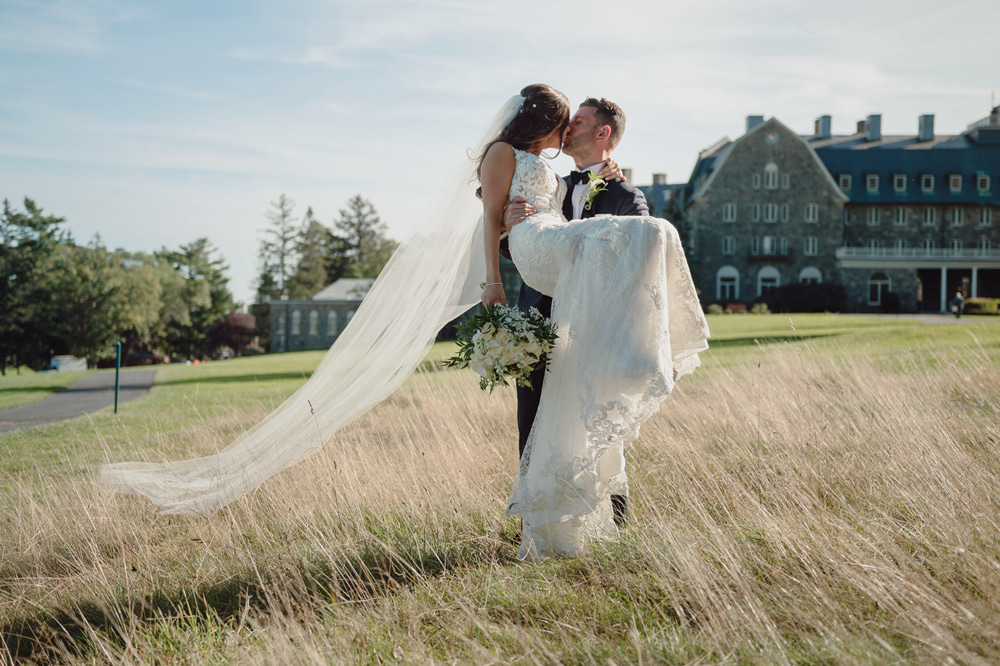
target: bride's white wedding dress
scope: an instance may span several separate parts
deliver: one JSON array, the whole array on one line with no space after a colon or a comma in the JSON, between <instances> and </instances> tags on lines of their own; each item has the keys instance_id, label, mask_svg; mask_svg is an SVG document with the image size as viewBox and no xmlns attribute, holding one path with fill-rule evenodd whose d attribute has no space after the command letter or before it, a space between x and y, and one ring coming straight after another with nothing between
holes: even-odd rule
<instances>
[{"instance_id":1,"label":"bride's white wedding dress","mask_svg":"<svg viewBox=\"0 0 1000 666\"><path fill-rule=\"evenodd\" d=\"M509 198L522 197L538 211L510 231L509 252L525 283L553 299L551 316L560 335L550 356L539 405L508 503L507 514L523 518L520 558L581 554L590 539L616 535L610 496L628 492L619 452L637 437L640 423L656 412L679 376L691 372L700 364L698 353L706 349L709 332L676 229L665 220L649 217L600 216L567 222L561 211L567 186L539 156L515 149L516 163Z\"/></svg>"}]
</instances>

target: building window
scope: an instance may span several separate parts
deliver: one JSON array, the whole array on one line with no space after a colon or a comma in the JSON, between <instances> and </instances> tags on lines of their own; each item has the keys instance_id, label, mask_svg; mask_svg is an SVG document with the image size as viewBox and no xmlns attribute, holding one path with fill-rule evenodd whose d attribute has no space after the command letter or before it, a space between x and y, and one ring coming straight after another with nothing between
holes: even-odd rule
<instances>
[{"instance_id":1,"label":"building window","mask_svg":"<svg viewBox=\"0 0 1000 666\"><path fill-rule=\"evenodd\" d=\"M751 239L751 255L759 255L760 251L760 247L759 238L755 237Z\"/></svg>"},{"instance_id":2,"label":"building window","mask_svg":"<svg viewBox=\"0 0 1000 666\"><path fill-rule=\"evenodd\" d=\"M777 221L777 216L778 208L777 204L771 203L766 203L764 209L764 223L773 223Z\"/></svg>"},{"instance_id":3,"label":"building window","mask_svg":"<svg viewBox=\"0 0 1000 666\"><path fill-rule=\"evenodd\" d=\"M977 247L978 250L983 253L987 253L991 248L991 242L989 238L985 237L980 237Z\"/></svg>"},{"instance_id":4,"label":"building window","mask_svg":"<svg viewBox=\"0 0 1000 666\"><path fill-rule=\"evenodd\" d=\"M869 249L876 252L881 249L881 241L877 239L870 239L868 243Z\"/></svg>"},{"instance_id":5,"label":"building window","mask_svg":"<svg viewBox=\"0 0 1000 666\"><path fill-rule=\"evenodd\" d=\"M960 254L963 248L963 244L962 240L958 239L954 239L949 242L949 247L952 252L956 254Z\"/></svg>"},{"instance_id":6,"label":"building window","mask_svg":"<svg viewBox=\"0 0 1000 666\"><path fill-rule=\"evenodd\" d=\"M886 274L879 272L872 275L869 280L869 296L868 301L869 305L881 305L886 294L888 294L891 288L891 282Z\"/></svg>"},{"instance_id":7,"label":"building window","mask_svg":"<svg viewBox=\"0 0 1000 666\"><path fill-rule=\"evenodd\" d=\"M990 191L990 175L986 174L977 174L977 187L980 194L988 194Z\"/></svg>"},{"instance_id":8,"label":"building window","mask_svg":"<svg viewBox=\"0 0 1000 666\"><path fill-rule=\"evenodd\" d=\"M777 189L778 185L778 168L776 164L772 162L765 165L764 174L764 188L771 190Z\"/></svg>"},{"instance_id":9,"label":"building window","mask_svg":"<svg viewBox=\"0 0 1000 666\"><path fill-rule=\"evenodd\" d=\"M309 335L319 335L319 316L318 311L314 310L309 313Z\"/></svg>"},{"instance_id":10,"label":"building window","mask_svg":"<svg viewBox=\"0 0 1000 666\"><path fill-rule=\"evenodd\" d=\"M961 174L953 174L949 176L950 191L953 193L960 193L962 189L962 178Z\"/></svg>"},{"instance_id":11,"label":"building window","mask_svg":"<svg viewBox=\"0 0 1000 666\"><path fill-rule=\"evenodd\" d=\"M992 209L988 208L981 208L979 216L979 227L988 227L992 226Z\"/></svg>"},{"instance_id":12,"label":"building window","mask_svg":"<svg viewBox=\"0 0 1000 666\"><path fill-rule=\"evenodd\" d=\"M807 256L816 256L818 248L818 241L817 237L813 236L808 236L803 240L805 240L804 247L804 254Z\"/></svg>"},{"instance_id":13,"label":"building window","mask_svg":"<svg viewBox=\"0 0 1000 666\"><path fill-rule=\"evenodd\" d=\"M901 254L907 249L907 244L905 240L901 239L896 239L894 242L894 248L897 254Z\"/></svg>"},{"instance_id":14,"label":"building window","mask_svg":"<svg viewBox=\"0 0 1000 666\"><path fill-rule=\"evenodd\" d=\"M301 334L301 314L299 310L292 311L291 324L291 335L297 335Z\"/></svg>"},{"instance_id":15,"label":"building window","mask_svg":"<svg viewBox=\"0 0 1000 666\"><path fill-rule=\"evenodd\" d=\"M930 174L923 174L921 177L921 188L924 193L932 193L934 190L934 175Z\"/></svg>"},{"instance_id":16,"label":"building window","mask_svg":"<svg viewBox=\"0 0 1000 666\"><path fill-rule=\"evenodd\" d=\"M818 222L818 204L814 203L807 203L805 207L805 222L810 223L814 223Z\"/></svg>"},{"instance_id":17,"label":"building window","mask_svg":"<svg viewBox=\"0 0 1000 666\"><path fill-rule=\"evenodd\" d=\"M838 175L838 182L839 186L842 190L846 192L851 190L852 184L852 175L848 173L844 173Z\"/></svg>"},{"instance_id":18,"label":"building window","mask_svg":"<svg viewBox=\"0 0 1000 666\"><path fill-rule=\"evenodd\" d=\"M817 284L822 283L822 274L818 268L810 266L802 269L799 275L799 282L805 284Z\"/></svg>"},{"instance_id":19,"label":"building window","mask_svg":"<svg viewBox=\"0 0 1000 666\"><path fill-rule=\"evenodd\" d=\"M788 203L782 203L780 209L781 222L786 223L789 221L789 214L790 208Z\"/></svg>"},{"instance_id":20,"label":"building window","mask_svg":"<svg viewBox=\"0 0 1000 666\"><path fill-rule=\"evenodd\" d=\"M771 236L764 236L762 246L762 253L766 256L773 256L776 252L775 237Z\"/></svg>"},{"instance_id":21,"label":"building window","mask_svg":"<svg viewBox=\"0 0 1000 666\"><path fill-rule=\"evenodd\" d=\"M327 335L332 336L336 335L337 331L338 318L336 310L331 310L327 316Z\"/></svg>"},{"instance_id":22,"label":"building window","mask_svg":"<svg viewBox=\"0 0 1000 666\"><path fill-rule=\"evenodd\" d=\"M787 172L782 174L781 181L781 188L787 191L790 187L790 176Z\"/></svg>"},{"instance_id":23,"label":"building window","mask_svg":"<svg viewBox=\"0 0 1000 666\"><path fill-rule=\"evenodd\" d=\"M757 295L761 296L765 295L779 286L780 279L780 275L777 269L772 266L765 266L758 272L757 289Z\"/></svg>"},{"instance_id":24,"label":"building window","mask_svg":"<svg viewBox=\"0 0 1000 666\"><path fill-rule=\"evenodd\" d=\"M898 193L906 192L907 186L907 176L904 174L894 174L893 179L893 183L894 191Z\"/></svg>"},{"instance_id":25,"label":"building window","mask_svg":"<svg viewBox=\"0 0 1000 666\"><path fill-rule=\"evenodd\" d=\"M753 203L751 211L751 218L753 222L759 222L760 218L760 203Z\"/></svg>"},{"instance_id":26,"label":"building window","mask_svg":"<svg viewBox=\"0 0 1000 666\"><path fill-rule=\"evenodd\" d=\"M788 256L788 249L789 245L787 237L781 237L779 243L779 251L782 256Z\"/></svg>"},{"instance_id":27,"label":"building window","mask_svg":"<svg viewBox=\"0 0 1000 666\"><path fill-rule=\"evenodd\" d=\"M276 331L274 332L279 335L283 335L285 332L286 319L284 314L279 314L277 317Z\"/></svg>"},{"instance_id":28,"label":"building window","mask_svg":"<svg viewBox=\"0 0 1000 666\"><path fill-rule=\"evenodd\" d=\"M936 209L932 208L923 208L922 214L923 226L936 226Z\"/></svg>"},{"instance_id":29,"label":"building window","mask_svg":"<svg viewBox=\"0 0 1000 666\"><path fill-rule=\"evenodd\" d=\"M879 209L876 207L868 208L866 217L868 226L878 226L880 222Z\"/></svg>"},{"instance_id":30,"label":"building window","mask_svg":"<svg viewBox=\"0 0 1000 666\"><path fill-rule=\"evenodd\" d=\"M879 189L879 178L878 174L867 174L866 177L866 188L869 193L878 193Z\"/></svg>"},{"instance_id":31,"label":"building window","mask_svg":"<svg viewBox=\"0 0 1000 666\"><path fill-rule=\"evenodd\" d=\"M906 226L908 222L908 210L903 207L899 207L894 210L894 222L895 226Z\"/></svg>"},{"instance_id":32,"label":"building window","mask_svg":"<svg viewBox=\"0 0 1000 666\"><path fill-rule=\"evenodd\" d=\"M724 204L723 209L723 222L735 222L737 216L736 203L729 202Z\"/></svg>"},{"instance_id":33,"label":"building window","mask_svg":"<svg viewBox=\"0 0 1000 666\"><path fill-rule=\"evenodd\" d=\"M953 208L951 212L951 227L959 227L963 226L963 217L964 219L963 209L959 208Z\"/></svg>"},{"instance_id":34,"label":"building window","mask_svg":"<svg viewBox=\"0 0 1000 666\"><path fill-rule=\"evenodd\" d=\"M922 245L923 250L928 254L932 253L932 251L936 249L936 241L933 239L924 239Z\"/></svg>"},{"instance_id":35,"label":"building window","mask_svg":"<svg viewBox=\"0 0 1000 666\"><path fill-rule=\"evenodd\" d=\"M722 240L722 255L731 255L735 254L735 236L725 236Z\"/></svg>"},{"instance_id":36,"label":"building window","mask_svg":"<svg viewBox=\"0 0 1000 666\"><path fill-rule=\"evenodd\" d=\"M761 178L759 173L754 173L752 176L752 187L756 190L760 189L761 183Z\"/></svg>"},{"instance_id":37,"label":"building window","mask_svg":"<svg viewBox=\"0 0 1000 666\"><path fill-rule=\"evenodd\" d=\"M739 272L735 267L728 265L720 268L717 273L717 299L723 301L733 301L739 299Z\"/></svg>"}]
</instances>

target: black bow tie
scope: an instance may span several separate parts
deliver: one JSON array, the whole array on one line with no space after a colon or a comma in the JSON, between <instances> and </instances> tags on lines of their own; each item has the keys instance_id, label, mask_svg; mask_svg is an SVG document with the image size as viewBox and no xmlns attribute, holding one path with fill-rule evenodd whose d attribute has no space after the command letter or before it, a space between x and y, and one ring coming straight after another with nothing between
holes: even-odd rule
<instances>
[{"instance_id":1,"label":"black bow tie","mask_svg":"<svg viewBox=\"0 0 1000 666\"><path fill-rule=\"evenodd\" d=\"M571 171L570 176L571 181L574 185L582 183L586 184L590 180L589 176L590 172L589 170L587 171Z\"/></svg>"}]
</instances>

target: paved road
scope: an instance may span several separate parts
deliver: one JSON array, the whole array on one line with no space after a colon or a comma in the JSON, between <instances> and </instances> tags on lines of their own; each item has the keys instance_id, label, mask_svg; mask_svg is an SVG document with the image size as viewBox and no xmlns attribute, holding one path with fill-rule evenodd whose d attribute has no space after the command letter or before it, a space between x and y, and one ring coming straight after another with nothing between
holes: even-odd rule
<instances>
[{"instance_id":1,"label":"paved road","mask_svg":"<svg viewBox=\"0 0 1000 666\"><path fill-rule=\"evenodd\" d=\"M101 371L80 380L65 390L39 402L16 408L0 411L0 432L31 427L93 413L114 404L114 371ZM142 397L148 393L153 383L155 370L131 370L120 374L120 385L119 404Z\"/></svg>"}]
</instances>

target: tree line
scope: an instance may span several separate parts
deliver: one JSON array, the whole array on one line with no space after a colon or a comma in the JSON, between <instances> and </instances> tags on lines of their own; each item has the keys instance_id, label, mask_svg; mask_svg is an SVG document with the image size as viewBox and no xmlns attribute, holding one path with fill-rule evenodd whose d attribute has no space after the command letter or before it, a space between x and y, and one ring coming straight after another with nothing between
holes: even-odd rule
<instances>
[{"instance_id":1,"label":"tree line","mask_svg":"<svg viewBox=\"0 0 1000 666\"><path fill-rule=\"evenodd\" d=\"M71 354L87 358L89 367L95 367L99 359L113 357L115 342L123 342L124 359L131 353L153 355L152 349L173 356L191 357L205 354L222 345L247 345L253 333L253 322L242 320L242 335L234 335L233 324L240 324L239 313L231 312L235 303L228 287L227 264L207 238L201 238L173 249L166 248L150 253L107 249L98 235L82 246L63 228L64 218L47 214L28 197L20 211L4 200L0 224L0 373L5 374L11 364L39 369L46 366L53 355Z\"/></svg>"},{"instance_id":2,"label":"tree line","mask_svg":"<svg viewBox=\"0 0 1000 666\"><path fill-rule=\"evenodd\" d=\"M399 243L387 237L387 228L373 205L359 194L351 197L329 227L319 222L310 205L300 220L295 217L295 202L283 194L271 206L266 215L267 223L263 229L259 252L259 266L254 303L249 308L255 318L261 345L266 349L269 344L270 300L310 298L326 286L342 278L376 278Z\"/></svg>"}]
</instances>

